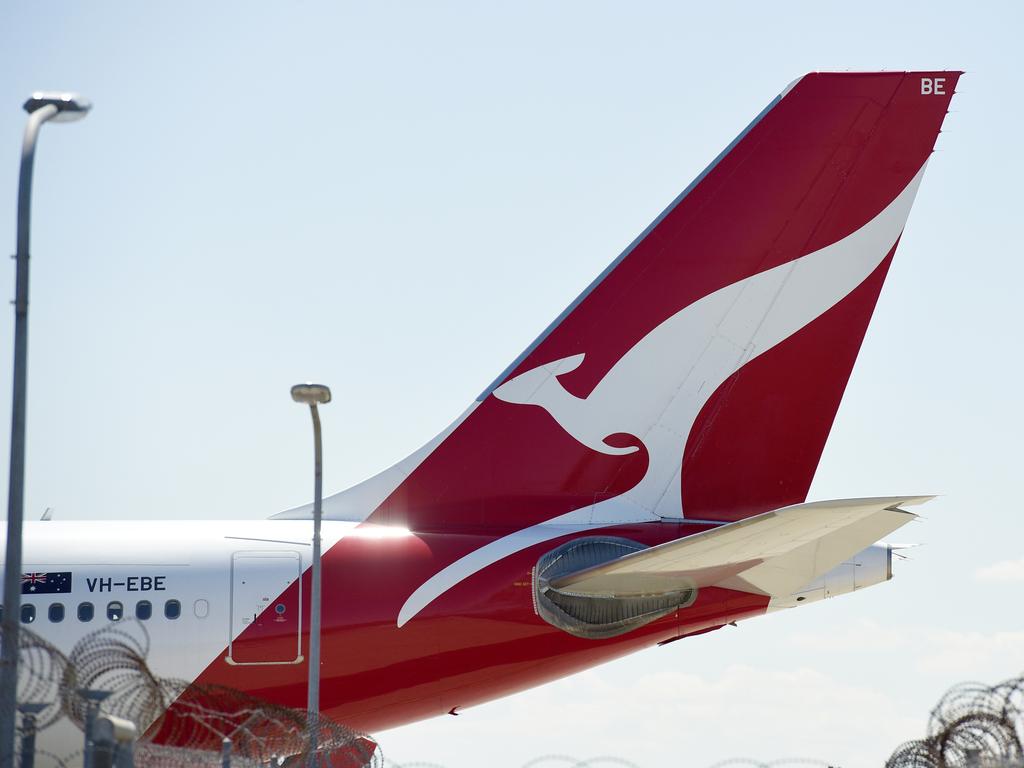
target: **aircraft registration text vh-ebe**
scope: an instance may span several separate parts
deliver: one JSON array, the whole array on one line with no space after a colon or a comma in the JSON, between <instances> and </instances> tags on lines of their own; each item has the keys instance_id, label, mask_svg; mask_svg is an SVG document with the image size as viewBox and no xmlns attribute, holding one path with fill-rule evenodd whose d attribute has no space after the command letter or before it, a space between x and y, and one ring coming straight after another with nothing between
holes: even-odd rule
<instances>
[{"instance_id":1,"label":"aircraft registration text vh-ebe","mask_svg":"<svg viewBox=\"0 0 1024 768\"><path fill-rule=\"evenodd\" d=\"M321 712L335 721L369 733L486 702L633 652L760 615L851 592L891 579L892 552L882 539L916 517L908 509L930 498L919 495L814 501L805 498L960 75L960 72L809 73L786 88L448 428L402 462L324 501ZM181 697L228 685L282 706L306 707L312 505L253 521L118 521L116 537L104 521L40 521L26 524L21 621L63 651L107 621L140 620L151 637L150 667L158 674L194 683ZM151 728L153 740L173 741L177 700Z\"/></svg>"}]
</instances>

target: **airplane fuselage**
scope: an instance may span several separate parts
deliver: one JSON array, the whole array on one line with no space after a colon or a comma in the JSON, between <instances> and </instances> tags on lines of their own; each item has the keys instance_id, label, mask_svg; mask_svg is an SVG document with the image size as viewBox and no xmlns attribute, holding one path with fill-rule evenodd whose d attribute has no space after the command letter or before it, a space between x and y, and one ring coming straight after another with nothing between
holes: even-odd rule
<instances>
[{"instance_id":1,"label":"airplane fuselage","mask_svg":"<svg viewBox=\"0 0 1024 768\"><path fill-rule=\"evenodd\" d=\"M477 547L508 533L504 530L432 534L325 521L321 705L324 714L357 729L371 732L473 705L545 682L644 647L764 612L769 599L727 590L703 590L696 603L623 636L601 640L576 638L540 620L533 607L533 556L511 558L487 570L403 627L396 626L396 610L420 575L438 569L454 540ZM26 524L24 571L52 581L68 573L67 592L46 592L46 582L24 586L22 624L69 654L80 639L109 623L133 619L146 629L150 644L148 665L159 676L234 687L281 705L304 708L308 667L310 523L283 521L38 522ZM712 527L682 522L626 526L610 532L644 544L657 544Z\"/></svg>"}]
</instances>

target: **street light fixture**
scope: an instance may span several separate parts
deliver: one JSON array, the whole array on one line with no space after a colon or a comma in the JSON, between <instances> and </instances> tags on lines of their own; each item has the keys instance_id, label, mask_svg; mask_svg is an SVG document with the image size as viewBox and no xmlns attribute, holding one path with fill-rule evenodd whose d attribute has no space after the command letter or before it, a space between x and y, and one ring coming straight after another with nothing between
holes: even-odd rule
<instances>
[{"instance_id":1,"label":"street light fixture","mask_svg":"<svg viewBox=\"0 0 1024 768\"><path fill-rule=\"evenodd\" d=\"M50 118L43 118L58 122L70 122L84 118L93 105L89 100L75 93L65 92L40 91L33 93L23 106L26 111L31 114L44 107L51 106L55 107L58 112Z\"/></svg>"},{"instance_id":2,"label":"street light fixture","mask_svg":"<svg viewBox=\"0 0 1024 768\"><path fill-rule=\"evenodd\" d=\"M67 122L83 118L91 108L91 103L77 94L57 92L36 92L22 105L29 114L23 140L18 189L14 364L13 396L6 551L4 579L2 630L2 654L0 658L0 767L13 768L16 725L16 696L18 673L20 597L25 454L25 418L26 412L30 213L32 177L35 150L40 127L48 121Z\"/></svg>"},{"instance_id":3,"label":"street light fixture","mask_svg":"<svg viewBox=\"0 0 1024 768\"><path fill-rule=\"evenodd\" d=\"M315 766L318 745L319 719L321 594L321 526L322 502L322 452L321 429L318 406L331 402L331 391L326 385L307 383L294 385L291 389L292 400L310 406L314 436L314 486L312 576L307 713L308 749L307 766Z\"/></svg>"}]
</instances>

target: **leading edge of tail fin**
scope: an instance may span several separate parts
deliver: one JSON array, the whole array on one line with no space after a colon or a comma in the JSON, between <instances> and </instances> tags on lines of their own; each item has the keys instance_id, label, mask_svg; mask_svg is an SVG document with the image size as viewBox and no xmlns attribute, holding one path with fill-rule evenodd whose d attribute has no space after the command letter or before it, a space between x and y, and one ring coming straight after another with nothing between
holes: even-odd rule
<instances>
[{"instance_id":1,"label":"leading edge of tail fin","mask_svg":"<svg viewBox=\"0 0 1024 768\"><path fill-rule=\"evenodd\" d=\"M774 100L726 149L445 432L394 468L324 502L325 516L430 530L455 526L506 526L519 529L544 523L605 525L617 522L681 518L732 521L804 501L890 263L960 74L956 72L814 73L802 77ZM305 507L280 516L306 516Z\"/></svg>"}]
</instances>

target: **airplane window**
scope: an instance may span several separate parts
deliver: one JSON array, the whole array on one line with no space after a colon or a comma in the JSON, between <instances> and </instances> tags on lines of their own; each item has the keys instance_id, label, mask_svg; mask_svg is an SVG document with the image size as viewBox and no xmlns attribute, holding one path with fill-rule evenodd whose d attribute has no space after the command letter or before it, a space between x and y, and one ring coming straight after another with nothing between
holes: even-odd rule
<instances>
[{"instance_id":1,"label":"airplane window","mask_svg":"<svg viewBox=\"0 0 1024 768\"><path fill-rule=\"evenodd\" d=\"M57 623L62 622L65 616L65 609L63 603L52 603L48 609L48 617L50 622Z\"/></svg>"},{"instance_id":2,"label":"airplane window","mask_svg":"<svg viewBox=\"0 0 1024 768\"><path fill-rule=\"evenodd\" d=\"M78 620L84 622L88 622L92 620L94 615L94 607L92 603L88 602L84 602L79 604L77 611Z\"/></svg>"},{"instance_id":3,"label":"airplane window","mask_svg":"<svg viewBox=\"0 0 1024 768\"><path fill-rule=\"evenodd\" d=\"M135 609L135 615L138 620L149 620L152 615L152 605L150 601L142 600L137 602Z\"/></svg>"},{"instance_id":4,"label":"airplane window","mask_svg":"<svg viewBox=\"0 0 1024 768\"><path fill-rule=\"evenodd\" d=\"M164 612L166 618L174 620L179 618L181 613L181 602L175 599L165 601Z\"/></svg>"},{"instance_id":5,"label":"airplane window","mask_svg":"<svg viewBox=\"0 0 1024 768\"><path fill-rule=\"evenodd\" d=\"M36 607L32 604L24 604L21 608L21 622L27 624L34 622L36 615Z\"/></svg>"},{"instance_id":6,"label":"airplane window","mask_svg":"<svg viewBox=\"0 0 1024 768\"><path fill-rule=\"evenodd\" d=\"M111 621L118 621L123 618L124 614L123 604L119 601L113 601L107 604L107 618Z\"/></svg>"},{"instance_id":7,"label":"airplane window","mask_svg":"<svg viewBox=\"0 0 1024 768\"><path fill-rule=\"evenodd\" d=\"M207 617L209 613L209 602L204 599L199 599L194 602L194 613L197 618L203 619Z\"/></svg>"}]
</instances>

